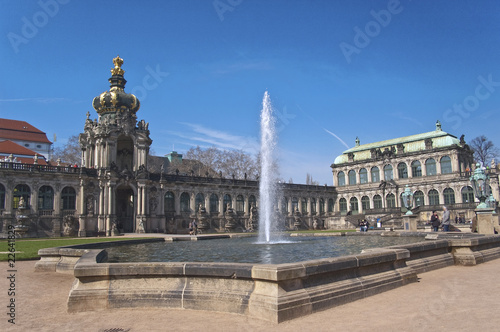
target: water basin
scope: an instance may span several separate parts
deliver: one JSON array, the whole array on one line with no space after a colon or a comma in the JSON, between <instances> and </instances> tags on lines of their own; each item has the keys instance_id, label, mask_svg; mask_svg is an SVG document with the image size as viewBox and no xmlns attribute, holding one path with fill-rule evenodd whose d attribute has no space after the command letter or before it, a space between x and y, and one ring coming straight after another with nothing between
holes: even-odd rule
<instances>
[{"instance_id":1,"label":"water basin","mask_svg":"<svg viewBox=\"0 0 500 332\"><path fill-rule=\"evenodd\" d=\"M414 236L394 237L385 237L378 235L362 236L286 237L284 241L276 243L259 243L257 238L253 237L199 241L159 242L129 245L106 248L108 255L108 262L112 263L117 262L219 262L276 264L297 262L324 258L337 257L361 253L363 249L383 247L419 242L424 241L423 237Z\"/></svg>"}]
</instances>

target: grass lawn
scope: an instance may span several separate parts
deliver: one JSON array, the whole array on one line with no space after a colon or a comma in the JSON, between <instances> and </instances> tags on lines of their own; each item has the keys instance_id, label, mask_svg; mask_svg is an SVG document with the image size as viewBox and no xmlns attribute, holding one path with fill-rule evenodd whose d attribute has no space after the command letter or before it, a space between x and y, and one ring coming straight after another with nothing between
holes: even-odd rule
<instances>
[{"instance_id":1,"label":"grass lawn","mask_svg":"<svg viewBox=\"0 0 500 332\"><path fill-rule=\"evenodd\" d=\"M115 241L132 240L136 240L141 238L46 238L42 239L38 238L39 239L16 239L13 247L16 251L15 257L16 261L21 260L39 259L38 250L43 248L47 248L72 245L91 243ZM11 247L6 239L2 239L0 242L0 261L8 261L8 252Z\"/></svg>"}]
</instances>

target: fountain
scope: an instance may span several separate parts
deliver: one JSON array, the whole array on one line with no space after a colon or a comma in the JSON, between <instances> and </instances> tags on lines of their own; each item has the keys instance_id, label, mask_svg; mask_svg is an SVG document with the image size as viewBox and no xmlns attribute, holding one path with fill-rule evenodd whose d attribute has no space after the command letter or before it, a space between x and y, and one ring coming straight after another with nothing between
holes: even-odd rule
<instances>
[{"instance_id":1,"label":"fountain","mask_svg":"<svg viewBox=\"0 0 500 332\"><path fill-rule=\"evenodd\" d=\"M278 323L417 281L417 273L455 264L451 253L462 256L461 261L475 263L476 256L471 254L477 246L495 247L495 255L500 256L500 239L494 237L470 241L469 250L463 238L454 244L447 240L401 244L393 247L366 249L368 240L385 238L380 236L351 233L330 233L329 237L301 238L294 241L279 241L280 214L277 210L277 172L275 159L276 139L275 124L269 94L265 92L261 117L261 165L258 212L253 204L247 228L256 229L256 213L259 213L259 238L257 244L253 238L226 240L198 241L197 237L187 243L185 235L178 238L131 240L144 242L130 251L134 257L149 251L158 256L160 249L146 247L146 242L181 241L166 248L166 254L182 254L171 261L153 262L150 256L138 257L139 262L121 261L113 262L107 261L108 252L102 249L102 244L43 249L38 252L42 259L36 265L36 271L52 271L72 273L77 280L70 291L68 302L68 312L122 308L146 307L157 308L169 307L238 313ZM229 232L236 228L236 212L227 204L224 227ZM304 226L300 210L294 209L294 228L300 229ZM355 243L364 251L333 253L337 249L350 248ZM322 222L317 219L314 228L322 229ZM203 209L197 217L202 221ZM208 239L211 235L203 235L200 239Z\"/></svg>"},{"instance_id":2,"label":"fountain","mask_svg":"<svg viewBox=\"0 0 500 332\"><path fill-rule=\"evenodd\" d=\"M260 150L261 164L261 170L259 188L259 192L260 198L259 203L259 242L264 242L271 243L279 240L278 235L274 228L276 225L275 214L273 206L276 202L276 187L278 170L276 169L277 165L274 158L277 139L276 135L275 124L276 121L273 115L273 111L269 94L266 90L263 100L263 107L261 113L261 146Z\"/></svg>"}]
</instances>

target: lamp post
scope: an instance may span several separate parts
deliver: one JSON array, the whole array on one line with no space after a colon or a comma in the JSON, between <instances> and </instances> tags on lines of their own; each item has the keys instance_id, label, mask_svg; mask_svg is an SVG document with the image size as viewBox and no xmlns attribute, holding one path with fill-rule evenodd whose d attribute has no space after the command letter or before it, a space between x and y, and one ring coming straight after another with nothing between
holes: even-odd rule
<instances>
[{"instance_id":1,"label":"lamp post","mask_svg":"<svg viewBox=\"0 0 500 332\"><path fill-rule=\"evenodd\" d=\"M490 193L489 186L489 178L482 167L477 162L476 167L473 174L470 178L470 182L471 182L475 197L479 199L480 203L476 208L481 209L488 208L488 204L484 201L489 197Z\"/></svg>"},{"instance_id":2,"label":"lamp post","mask_svg":"<svg viewBox=\"0 0 500 332\"><path fill-rule=\"evenodd\" d=\"M406 187L403 193L402 192L402 197L404 205L407 210L406 215L411 215L413 214L411 210L411 209L413 205L413 194L411 190L407 184Z\"/></svg>"},{"instance_id":3,"label":"lamp post","mask_svg":"<svg viewBox=\"0 0 500 332\"><path fill-rule=\"evenodd\" d=\"M402 196L403 203L405 207L406 207L408 211L406 213L403 217L403 227L404 231L417 231L417 223L416 219L417 215L414 215L411 210L411 209L413 205L413 194L411 190L407 184L405 188L405 189L401 196Z\"/></svg>"}]
</instances>

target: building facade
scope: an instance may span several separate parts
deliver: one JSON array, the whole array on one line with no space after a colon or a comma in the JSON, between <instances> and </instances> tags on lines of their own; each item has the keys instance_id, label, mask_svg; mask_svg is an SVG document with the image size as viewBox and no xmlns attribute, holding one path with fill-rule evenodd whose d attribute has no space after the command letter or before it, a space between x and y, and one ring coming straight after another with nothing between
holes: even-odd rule
<instances>
[{"instance_id":1,"label":"building facade","mask_svg":"<svg viewBox=\"0 0 500 332\"><path fill-rule=\"evenodd\" d=\"M26 122L22 121L7 119L0 119L0 141L6 140L10 141L44 156L47 161L51 160L52 154L52 142L47 139L46 133Z\"/></svg>"},{"instance_id":2,"label":"building facade","mask_svg":"<svg viewBox=\"0 0 500 332\"><path fill-rule=\"evenodd\" d=\"M28 236L57 236L74 234L80 236L108 236L121 232L153 232L186 233L190 221L197 219L202 232L217 232L251 230L257 228L259 193L257 181L220 176L201 176L177 174L169 174L162 168L157 172L148 167L149 151L152 141L150 137L149 124L144 120L136 120L140 104L136 96L125 92L125 81L122 59L116 56L109 80L110 88L94 98L93 105L98 117L92 120L88 111L83 132L78 136L83 158L80 165L73 167L19 163L0 161L0 219L4 235L8 225L24 221ZM336 195L334 187L307 185L279 184L280 192L275 208L281 228L328 228L328 219L332 216Z\"/></svg>"},{"instance_id":3,"label":"building facade","mask_svg":"<svg viewBox=\"0 0 500 332\"><path fill-rule=\"evenodd\" d=\"M337 157L332 165L333 179L338 195L335 211L343 215L357 215L370 216L374 219L392 219L401 214L403 207L401 196L407 186L413 191L413 205L422 222L429 221L431 210L442 210L443 205L452 210L452 218L460 217L467 221L471 219L477 203L469 179L472 171L475 167L473 160L473 152L466 143L463 135L460 139L443 131L438 120L435 130L430 132L368 144L361 145L357 137L355 147L347 150ZM499 200L498 176L494 162L487 170L490 176L491 191L495 200Z\"/></svg>"}]
</instances>

